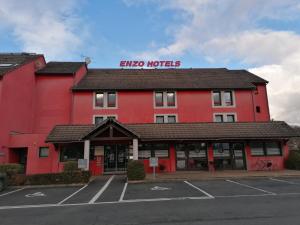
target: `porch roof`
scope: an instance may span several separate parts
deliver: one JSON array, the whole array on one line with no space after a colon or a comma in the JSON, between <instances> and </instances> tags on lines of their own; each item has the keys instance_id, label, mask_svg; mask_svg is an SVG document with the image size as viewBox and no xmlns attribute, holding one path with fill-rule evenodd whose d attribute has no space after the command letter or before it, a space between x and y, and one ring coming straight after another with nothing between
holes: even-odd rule
<instances>
[{"instance_id":1,"label":"porch roof","mask_svg":"<svg viewBox=\"0 0 300 225\"><path fill-rule=\"evenodd\" d=\"M141 124L122 124L116 121L111 121L120 125L125 129L134 134L138 138L143 141L175 140L238 140L245 139L243 140L260 139L286 139L299 136L294 129L284 122L282 121L258 122L246 122L224 123L179 123L159 124L155 123ZM98 126L103 126L103 124L97 126L93 125L59 125L55 126L47 137L46 142L59 143L84 141L84 139L88 139L90 133L92 133L96 130Z\"/></svg>"}]
</instances>

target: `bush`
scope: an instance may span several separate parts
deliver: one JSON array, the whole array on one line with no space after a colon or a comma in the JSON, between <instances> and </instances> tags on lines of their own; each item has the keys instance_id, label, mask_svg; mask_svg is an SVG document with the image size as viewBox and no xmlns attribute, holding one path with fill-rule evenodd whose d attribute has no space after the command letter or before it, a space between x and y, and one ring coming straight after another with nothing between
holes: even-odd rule
<instances>
[{"instance_id":1,"label":"bush","mask_svg":"<svg viewBox=\"0 0 300 225\"><path fill-rule=\"evenodd\" d=\"M144 165L142 161L135 160L133 161L129 161L127 171L127 176L129 180L143 180L145 177L145 172Z\"/></svg>"},{"instance_id":2,"label":"bush","mask_svg":"<svg viewBox=\"0 0 300 225\"><path fill-rule=\"evenodd\" d=\"M0 167L0 173L6 173L8 177L9 177L15 174L20 174L24 173L24 166L21 164L11 163L7 163L9 164L1 164Z\"/></svg>"},{"instance_id":3,"label":"bush","mask_svg":"<svg viewBox=\"0 0 300 225\"><path fill-rule=\"evenodd\" d=\"M42 174L28 175L28 176L17 174L13 176L10 180L10 185L41 185L62 184L68 184L83 183L87 183L89 180L91 175L89 171L77 171L73 172L53 173L46 174Z\"/></svg>"},{"instance_id":4,"label":"bush","mask_svg":"<svg viewBox=\"0 0 300 225\"><path fill-rule=\"evenodd\" d=\"M288 169L300 170L300 151L290 151L289 155L285 162L285 167Z\"/></svg>"},{"instance_id":5,"label":"bush","mask_svg":"<svg viewBox=\"0 0 300 225\"><path fill-rule=\"evenodd\" d=\"M6 188L8 184L8 182L7 175L4 173L0 173L0 192Z\"/></svg>"},{"instance_id":6,"label":"bush","mask_svg":"<svg viewBox=\"0 0 300 225\"><path fill-rule=\"evenodd\" d=\"M78 171L81 169L78 169L78 162L76 161L67 161L69 162L64 162L64 172L71 172Z\"/></svg>"}]
</instances>

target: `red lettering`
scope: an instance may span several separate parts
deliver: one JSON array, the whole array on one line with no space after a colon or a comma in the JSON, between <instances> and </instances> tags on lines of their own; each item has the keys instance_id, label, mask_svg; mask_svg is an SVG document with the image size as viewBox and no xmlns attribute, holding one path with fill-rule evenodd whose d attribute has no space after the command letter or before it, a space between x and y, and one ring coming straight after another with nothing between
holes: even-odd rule
<instances>
[{"instance_id":1,"label":"red lettering","mask_svg":"<svg viewBox=\"0 0 300 225\"><path fill-rule=\"evenodd\" d=\"M132 63L132 61L126 61L125 67L126 66L127 67L131 67Z\"/></svg>"},{"instance_id":2,"label":"red lettering","mask_svg":"<svg viewBox=\"0 0 300 225\"><path fill-rule=\"evenodd\" d=\"M153 64L154 67L158 67L159 65L159 61L154 61Z\"/></svg>"},{"instance_id":3,"label":"red lettering","mask_svg":"<svg viewBox=\"0 0 300 225\"><path fill-rule=\"evenodd\" d=\"M153 67L153 61L148 61L147 63L147 67Z\"/></svg>"},{"instance_id":4,"label":"red lettering","mask_svg":"<svg viewBox=\"0 0 300 225\"><path fill-rule=\"evenodd\" d=\"M170 67L172 65L172 61L166 61L165 65L166 67Z\"/></svg>"},{"instance_id":5,"label":"red lettering","mask_svg":"<svg viewBox=\"0 0 300 225\"><path fill-rule=\"evenodd\" d=\"M120 61L120 67L125 67L125 65L126 61Z\"/></svg>"},{"instance_id":6,"label":"red lettering","mask_svg":"<svg viewBox=\"0 0 300 225\"><path fill-rule=\"evenodd\" d=\"M175 67L180 67L181 63L181 61L176 61L175 63Z\"/></svg>"},{"instance_id":7,"label":"red lettering","mask_svg":"<svg viewBox=\"0 0 300 225\"><path fill-rule=\"evenodd\" d=\"M143 62L145 61L139 61L138 65L139 67L143 67L145 63Z\"/></svg>"}]
</instances>

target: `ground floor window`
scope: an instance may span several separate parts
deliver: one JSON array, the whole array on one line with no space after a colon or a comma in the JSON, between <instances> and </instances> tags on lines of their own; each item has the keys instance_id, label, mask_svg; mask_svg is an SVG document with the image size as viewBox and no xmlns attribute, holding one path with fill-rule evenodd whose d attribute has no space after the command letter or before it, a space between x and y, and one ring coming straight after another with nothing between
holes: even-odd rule
<instances>
[{"instance_id":1,"label":"ground floor window","mask_svg":"<svg viewBox=\"0 0 300 225\"><path fill-rule=\"evenodd\" d=\"M175 148L176 150L176 166L178 170L207 170L208 166L207 159L207 147L206 143L196 142L198 143L188 143L176 144Z\"/></svg>"},{"instance_id":2,"label":"ground floor window","mask_svg":"<svg viewBox=\"0 0 300 225\"><path fill-rule=\"evenodd\" d=\"M40 147L39 150L39 157L41 158L48 157L49 153L49 147Z\"/></svg>"},{"instance_id":3,"label":"ground floor window","mask_svg":"<svg viewBox=\"0 0 300 225\"><path fill-rule=\"evenodd\" d=\"M163 144L165 143L159 144L148 143L144 143L139 145L139 150L138 155L139 153L139 159L148 159L151 157L165 158L169 158L169 153L170 145L168 144Z\"/></svg>"},{"instance_id":4,"label":"ground floor window","mask_svg":"<svg viewBox=\"0 0 300 225\"><path fill-rule=\"evenodd\" d=\"M251 154L253 156L280 156L282 155L281 144L280 142L273 141L269 141L267 142L250 142Z\"/></svg>"},{"instance_id":5,"label":"ground floor window","mask_svg":"<svg viewBox=\"0 0 300 225\"><path fill-rule=\"evenodd\" d=\"M78 144L62 146L61 148L60 155L60 160L61 162L70 161L81 159L84 157L84 148L83 143L78 143Z\"/></svg>"}]
</instances>

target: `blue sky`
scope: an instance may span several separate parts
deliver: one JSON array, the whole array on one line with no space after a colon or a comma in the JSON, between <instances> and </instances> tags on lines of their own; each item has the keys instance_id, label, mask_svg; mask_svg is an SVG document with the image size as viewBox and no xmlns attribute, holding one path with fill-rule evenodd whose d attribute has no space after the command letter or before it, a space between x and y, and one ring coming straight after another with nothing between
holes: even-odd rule
<instances>
[{"instance_id":1,"label":"blue sky","mask_svg":"<svg viewBox=\"0 0 300 225\"><path fill-rule=\"evenodd\" d=\"M183 67L213 67L244 68L270 81L268 87L272 117L279 120L285 120L291 123L300 124L300 20L300 0L270 0L266 1L256 0L145 0L92 0L88 1L80 0L44 0L36 1L0 0L0 52L17 52L21 51L43 53L48 61L52 60L63 61L81 61L88 55L92 60L90 67L118 67L120 60L146 60L150 59L173 60L181 60Z\"/></svg>"}]
</instances>

